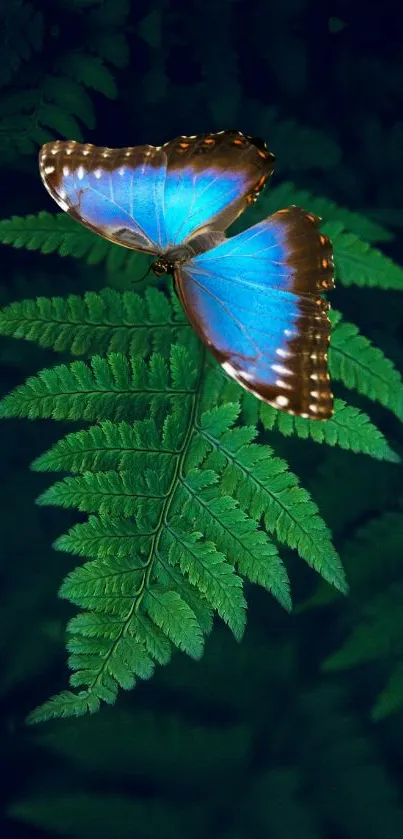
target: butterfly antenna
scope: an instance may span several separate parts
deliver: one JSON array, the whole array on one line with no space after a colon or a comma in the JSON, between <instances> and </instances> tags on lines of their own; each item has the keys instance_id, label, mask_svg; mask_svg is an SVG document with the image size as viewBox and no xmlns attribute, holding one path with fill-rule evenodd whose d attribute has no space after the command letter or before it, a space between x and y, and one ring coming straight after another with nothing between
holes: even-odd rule
<instances>
[{"instance_id":1,"label":"butterfly antenna","mask_svg":"<svg viewBox=\"0 0 403 839\"><path fill-rule=\"evenodd\" d=\"M150 264L145 274L141 277L140 278L131 280L131 283L134 284L140 283L148 276L152 269L152 264Z\"/></svg>"}]
</instances>

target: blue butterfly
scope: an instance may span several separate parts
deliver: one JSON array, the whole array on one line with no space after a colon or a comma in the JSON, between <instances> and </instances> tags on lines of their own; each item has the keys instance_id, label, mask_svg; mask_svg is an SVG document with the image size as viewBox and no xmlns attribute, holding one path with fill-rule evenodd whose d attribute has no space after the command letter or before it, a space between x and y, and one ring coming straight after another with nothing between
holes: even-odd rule
<instances>
[{"instance_id":1,"label":"blue butterfly","mask_svg":"<svg viewBox=\"0 0 403 839\"><path fill-rule=\"evenodd\" d=\"M225 238L224 231L258 195L273 171L274 158L262 141L232 130L216 133L177 138L160 147L144 146L114 149L63 141L48 142L41 149L39 159L41 176L46 188L62 209L92 230L115 243L157 256L152 268L156 274L172 273L180 300L192 326L229 376L262 400L286 412L314 419L328 419L333 413L333 401L327 369L327 354L330 334L329 307L321 293L334 287L331 241L318 230L319 218L294 206L279 211L232 238Z\"/></svg>"}]
</instances>

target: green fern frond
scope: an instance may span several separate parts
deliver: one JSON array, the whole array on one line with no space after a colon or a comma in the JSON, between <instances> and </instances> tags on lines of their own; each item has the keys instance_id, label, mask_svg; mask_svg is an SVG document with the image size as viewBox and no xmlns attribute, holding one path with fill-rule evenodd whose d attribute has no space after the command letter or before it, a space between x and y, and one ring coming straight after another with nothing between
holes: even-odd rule
<instances>
[{"instance_id":1,"label":"green fern frond","mask_svg":"<svg viewBox=\"0 0 403 839\"><path fill-rule=\"evenodd\" d=\"M65 213L53 214L42 211L36 215L28 215L24 217L14 216L10 219L0 221L0 243L11 245L16 248L25 248L29 250L37 250L43 253L52 253L56 252L61 256L70 256L81 259L92 265L106 261L106 266L112 270L125 270L135 277L140 274L144 263L144 257L128 249L115 247L105 239L96 236L83 226L79 225Z\"/></svg>"},{"instance_id":2,"label":"green fern frond","mask_svg":"<svg viewBox=\"0 0 403 839\"><path fill-rule=\"evenodd\" d=\"M348 405L342 400L336 399L334 404L335 412L331 419L325 423L319 423L315 421L283 413L264 403L260 406L260 418L264 427L268 430L276 429L286 436L296 435L304 439L310 439L315 442L335 446L358 453L364 453L379 460L387 460L391 462L400 462L400 458L389 446L383 435L365 413L354 407Z\"/></svg>"},{"instance_id":3,"label":"green fern frond","mask_svg":"<svg viewBox=\"0 0 403 839\"><path fill-rule=\"evenodd\" d=\"M213 471L208 487L202 485L197 470L193 470L183 482L182 495L184 503L183 514L189 515L193 521L204 520L206 537L211 539L222 552L235 559L239 573L251 582L259 584L268 590L286 610L291 610L292 606L287 573L273 542L269 540L264 531L257 528L253 520L246 515L235 500L228 495L222 494L217 477ZM201 479L204 483L206 471Z\"/></svg>"},{"instance_id":4,"label":"green fern frond","mask_svg":"<svg viewBox=\"0 0 403 839\"><path fill-rule=\"evenodd\" d=\"M189 326L173 292L169 296L155 289L148 289L143 296L130 291L121 293L107 288L97 293L88 291L84 296L70 295L66 298L41 298L12 303L0 313L0 333L36 342L40 345L76 355L106 354L115 351L143 357L153 350L164 354L172 339L185 339ZM391 362L365 338L359 335L356 326L344 322L338 312L332 311L333 328L331 341L330 366L332 376L369 397L374 398L400 415L400 404L403 399L403 389L400 377ZM283 434L297 433L301 437L310 437L314 440L369 454L380 459L397 460L380 433L370 422L366 415L338 400L334 417L326 425L282 414L266 405L262 406L261 417L264 426L271 429L275 423ZM257 401L246 394L243 398L243 417L246 405L254 409L253 422L258 420L259 408ZM238 399L239 388L232 383L228 386Z\"/></svg>"},{"instance_id":5,"label":"green fern frond","mask_svg":"<svg viewBox=\"0 0 403 839\"><path fill-rule=\"evenodd\" d=\"M170 371L162 355L152 354L149 365L140 359L131 358L119 353L111 353L104 358L93 356L89 365L80 361L43 370L36 376L30 377L0 402L0 417L26 417L30 419L43 418L82 420L112 419L116 420L132 418L135 413L139 417L147 409L155 413L169 401L186 406L186 399L196 389L198 373L194 358L183 345L173 345L171 352Z\"/></svg>"},{"instance_id":6,"label":"green fern frond","mask_svg":"<svg viewBox=\"0 0 403 839\"><path fill-rule=\"evenodd\" d=\"M339 312L332 310L330 314L332 325L331 341L329 353L329 368L331 377L342 381L346 387L355 389L364 396L377 401L394 412L399 419L403 419L403 385L401 377L391 361L385 357L381 350L373 346L369 340L360 334L356 326L343 320Z\"/></svg>"},{"instance_id":7,"label":"green fern frond","mask_svg":"<svg viewBox=\"0 0 403 839\"><path fill-rule=\"evenodd\" d=\"M63 691L58 695L53 697L32 712L27 717L27 723L30 724L48 721L52 719L56 719L83 716L87 714L94 714L99 710L101 703L101 699L97 696L95 692L83 691L76 692L68 691Z\"/></svg>"},{"instance_id":8,"label":"green fern frond","mask_svg":"<svg viewBox=\"0 0 403 839\"><path fill-rule=\"evenodd\" d=\"M307 190L298 188L293 182L284 181L277 187L263 192L256 205L251 207L248 218L256 217L256 221L261 220L262 216L270 215L278 210L288 206L294 205L302 207L309 207L310 211L321 218L325 222L335 222L368 242L387 242L394 238L393 234L383 226L361 214L340 206L330 199L316 196Z\"/></svg>"},{"instance_id":9,"label":"green fern frond","mask_svg":"<svg viewBox=\"0 0 403 839\"><path fill-rule=\"evenodd\" d=\"M39 505L54 505L66 508L76 508L83 512L97 512L101 515L110 516L118 515L128 517L134 516L138 518L142 515L146 500L151 499L154 517L158 520L158 513L166 496L173 478L173 468L169 469L160 475L150 468L140 475L130 471L117 472L113 471L92 473L86 472L79 476L66 478L50 487L36 500Z\"/></svg>"},{"instance_id":10,"label":"green fern frond","mask_svg":"<svg viewBox=\"0 0 403 839\"><path fill-rule=\"evenodd\" d=\"M270 447L251 442L257 437L257 428L233 428L228 421L228 404L202 414L200 426L200 440L196 440L189 453L195 467L195 461L203 462L205 467L215 470L221 476L220 484L222 491L235 497L242 509L256 521L263 517L267 530L275 535L280 542L297 550L301 557L325 578L341 591L347 590L344 572L337 554L332 544L329 530L319 515L317 507L305 490L299 486L297 477L289 470L286 461L274 456Z\"/></svg>"},{"instance_id":11,"label":"green fern frond","mask_svg":"<svg viewBox=\"0 0 403 839\"><path fill-rule=\"evenodd\" d=\"M288 546L296 547L302 557L339 588L345 590L343 573L326 527L311 500L281 459L274 458L270 449L253 443L256 428L233 427L239 412L239 404L225 404L199 414L199 394L195 391L187 408L182 400L180 412L136 423L132 429L126 424L102 423L100 427L70 435L38 463L40 468L100 467L99 449L109 445L108 463L117 470L130 444L139 458L164 455L169 461L163 469L147 468L143 471L85 471L56 483L38 499L39 503L77 508L92 513L87 523L78 524L56 541L55 548L91 559L68 575L59 593L84 610L87 618L69 626L69 632L80 637L69 660L72 687L84 687L100 700L113 701L118 686L128 689L140 675L139 655L158 661L138 628L138 620L148 619L174 645L196 657L201 655L203 636L211 627L211 610L218 613L240 639L245 625L245 602L242 590L242 577L266 587L287 608L291 608L288 577L276 549L258 523L263 514L267 529ZM180 382L188 373L185 355L179 353L171 360L172 380ZM120 640L133 639L132 659ZM52 713L53 704L39 711L40 715ZM102 633L102 645L90 640ZM76 707L69 700L66 714ZM147 678L151 673L151 664L144 672Z\"/></svg>"},{"instance_id":12,"label":"green fern frond","mask_svg":"<svg viewBox=\"0 0 403 839\"><path fill-rule=\"evenodd\" d=\"M89 471L128 470L137 474L153 469L163 471L167 468L169 458L179 451L181 442L181 426L177 414L166 417L161 434L153 420L143 420L130 424L125 422L115 423L109 421L101 422L85 430L69 434L60 440L49 450L35 460L30 467L35 471L59 471L77 473Z\"/></svg>"},{"instance_id":13,"label":"green fern frond","mask_svg":"<svg viewBox=\"0 0 403 839\"><path fill-rule=\"evenodd\" d=\"M344 232L344 226L342 222L326 222L321 230L332 239L334 250L334 259L337 279L346 287L353 285L364 287L376 287L388 290L403 290L403 269L387 256L361 239L353 233Z\"/></svg>"},{"instance_id":14,"label":"green fern frond","mask_svg":"<svg viewBox=\"0 0 403 839\"><path fill-rule=\"evenodd\" d=\"M157 559L164 565L179 566L182 573L197 590L202 593L209 604L229 626L237 640L241 640L246 622L246 602L243 595L242 580L236 573L233 566L212 542L207 541L201 532L190 532L181 518L173 517L172 521L167 524L161 538ZM177 499L172 502L173 509Z\"/></svg>"},{"instance_id":15,"label":"green fern frond","mask_svg":"<svg viewBox=\"0 0 403 839\"><path fill-rule=\"evenodd\" d=\"M286 608L290 608L289 586L287 576L274 546L257 526L238 506L235 500L219 492L217 475L209 469L200 472L192 467L194 452L203 441L193 428L193 443L189 449L180 480L177 475L177 464L181 457L181 450L164 452L166 466L164 472L149 469L142 475L137 472L85 472L80 477L67 478L48 489L37 501L41 504L53 504L99 513L101 517L91 516L87 524L79 525L55 543L57 548L92 557L114 555L118 557L132 555L136 542L141 552L146 552L149 541L148 537L159 522L165 502L170 498L170 508L181 521L203 523L205 537L215 544L222 555L226 554L243 575L272 591ZM113 436L113 423L103 423L95 434L93 429L70 435L56 446L67 451L67 458L53 460L50 452L50 461L39 464L39 468L69 468L73 455L75 466L82 469L84 464L94 466L93 458L88 459L88 450L93 443L102 445ZM140 440L142 446L150 445L149 456L161 454L153 449L157 435L155 424L149 421L139 422L131 441L134 446ZM120 424L116 428L118 435L113 441L110 465L117 466L127 444L128 425ZM132 451L133 458L144 458L146 451ZM112 519L112 515L129 516L129 521ZM172 415L162 423L165 430ZM168 542L172 542L172 525ZM226 405L222 412L228 417ZM179 532L176 520L175 533ZM121 443L121 454L117 447Z\"/></svg>"},{"instance_id":16,"label":"green fern frond","mask_svg":"<svg viewBox=\"0 0 403 839\"><path fill-rule=\"evenodd\" d=\"M172 480L172 466L180 449L180 430L176 416L170 415L164 421L162 434L159 433L155 423L148 420L138 422L133 426L123 423L104 422L89 429L68 435L33 463L33 468L42 471L96 472L106 466L110 469L130 469L133 475L155 473L168 475L168 481ZM239 508L232 498L221 495L214 473L205 473L201 481L196 471L184 476L180 493L178 487L176 503L181 504L181 515L188 516L196 522L203 519L206 537L214 542L220 551L235 558L240 573L272 592L285 608L291 608L288 578L274 545ZM82 546L80 541L73 543L79 555L96 556L100 543L112 550L124 533L125 545L130 546L134 538L132 530L121 522L117 528L112 523L109 527L92 516L90 522L79 531L85 539ZM55 485L42 496L42 503L58 503L68 506L86 502L81 493L90 480L88 472L85 485L71 483L72 478ZM102 511L107 512L104 506L114 503L107 491L107 478L102 476L104 495L100 496L100 485L94 484L95 492L87 502L94 505L91 510L100 509L99 504L103 504ZM63 545L72 547L69 536ZM202 486L208 474L209 486Z\"/></svg>"},{"instance_id":17,"label":"green fern frond","mask_svg":"<svg viewBox=\"0 0 403 839\"><path fill-rule=\"evenodd\" d=\"M7 395L0 403L0 416L56 419L95 422L91 427L65 436L31 465L35 471L71 472L41 494L37 504L73 508L89 514L88 520L73 527L56 541L55 548L84 558L84 563L69 573L59 593L82 611L67 625L71 689L47 702L30 717L30 721L96 712L101 702L114 703L120 688L131 689L138 679L150 679L156 664L167 664L175 647L198 659L216 613L240 640L246 624L245 582L257 583L271 593L286 610L292 608L288 576L276 544L296 550L303 560L342 593L347 590L344 570L317 506L283 459L277 457L271 447L257 442L259 420L267 428L364 453L381 460L399 460L367 415L337 399L335 416L324 424L282 414L244 394L203 351L174 294L148 289L144 295L107 289L100 292L23 301L9 305L0 315L1 333L90 359L43 370ZM64 215L43 214L0 221L0 239L16 247L75 256L93 264L105 260L109 270L138 267L138 257L95 236ZM403 416L402 382L392 363L334 312L329 368L333 377ZM333 225L339 267L347 276L352 252L362 254L362 242L341 232L346 225L359 231L367 220L324 201L296 192L298 204L304 195L314 212L324 213ZM60 89L50 81L47 96L63 98L65 111L79 121L92 120L91 111L84 113L78 76L72 72ZM367 251L365 271L379 278L358 283L389 287L403 272L374 249ZM269 199L283 204L293 185L286 185ZM387 240L383 230L367 222L368 237ZM113 4L108 3L90 12L113 16ZM384 278L391 267L394 278Z\"/></svg>"},{"instance_id":18,"label":"green fern frond","mask_svg":"<svg viewBox=\"0 0 403 839\"><path fill-rule=\"evenodd\" d=\"M119 292L106 287L99 292L88 292L82 296L70 295L66 298L59 297L30 299L12 303L0 312L0 334L35 342L43 347L49 347L59 352L68 352L73 355L104 355L111 352L120 352L143 357L153 351L165 354L173 339L179 340L189 326L182 313L182 324L177 316L174 307L176 301L156 289L150 288L142 296L132 291Z\"/></svg>"}]
</instances>

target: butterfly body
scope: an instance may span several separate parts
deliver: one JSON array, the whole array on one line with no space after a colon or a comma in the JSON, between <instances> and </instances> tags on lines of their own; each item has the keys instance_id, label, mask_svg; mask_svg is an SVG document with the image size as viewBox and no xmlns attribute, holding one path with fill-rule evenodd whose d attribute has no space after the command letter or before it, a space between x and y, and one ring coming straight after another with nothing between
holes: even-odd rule
<instances>
[{"instance_id":1,"label":"butterfly body","mask_svg":"<svg viewBox=\"0 0 403 839\"><path fill-rule=\"evenodd\" d=\"M227 373L253 394L283 411L323 420L332 415L332 399L326 365L330 328L327 312L330 305L320 295L334 286L331 242L318 231L318 218L294 206L278 212L236 236L226 239L225 230L256 197L273 171L273 156L261 141L233 130L216 134L177 138L160 147L147 146L113 149L62 141L45 144L40 153L40 172L46 188L62 208L82 224L115 243L156 256L152 268L157 275L172 273L180 300L193 327Z\"/></svg>"}]
</instances>

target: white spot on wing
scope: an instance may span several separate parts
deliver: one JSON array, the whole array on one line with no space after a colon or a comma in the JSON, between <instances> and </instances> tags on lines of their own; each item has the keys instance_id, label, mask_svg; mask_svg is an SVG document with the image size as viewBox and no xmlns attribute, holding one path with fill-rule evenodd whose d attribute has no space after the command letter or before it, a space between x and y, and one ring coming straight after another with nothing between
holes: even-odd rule
<instances>
[{"instance_id":1,"label":"white spot on wing","mask_svg":"<svg viewBox=\"0 0 403 839\"><path fill-rule=\"evenodd\" d=\"M282 407L287 407L289 403L289 400L286 396L282 395L278 395L275 400L277 406Z\"/></svg>"},{"instance_id":2,"label":"white spot on wing","mask_svg":"<svg viewBox=\"0 0 403 839\"><path fill-rule=\"evenodd\" d=\"M55 167L53 166L45 166L44 169L45 174L48 175L54 172L55 171Z\"/></svg>"},{"instance_id":3,"label":"white spot on wing","mask_svg":"<svg viewBox=\"0 0 403 839\"><path fill-rule=\"evenodd\" d=\"M77 172L77 176L79 180L82 180L84 176L85 172L83 166L80 165L78 168Z\"/></svg>"},{"instance_id":4,"label":"white spot on wing","mask_svg":"<svg viewBox=\"0 0 403 839\"><path fill-rule=\"evenodd\" d=\"M292 371L288 368L283 365L279 364L272 364L271 367L273 371L281 375L291 375Z\"/></svg>"},{"instance_id":5,"label":"white spot on wing","mask_svg":"<svg viewBox=\"0 0 403 839\"><path fill-rule=\"evenodd\" d=\"M235 378L237 377L237 372L233 366L228 362L224 362L222 365L223 368L227 374Z\"/></svg>"},{"instance_id":6,"label":"white spot on wing","mask_svg":"<svg viewBox=\"0 0 403 839\"><path fill-rule=\"evenodd\" d=\"M69 206L62 196L61 193L59 193L58 198L58 203L62 210L67 211L69 210ZM65 194L63 190L63 192L63 197Z\"/></svg>"}]
</instances>

